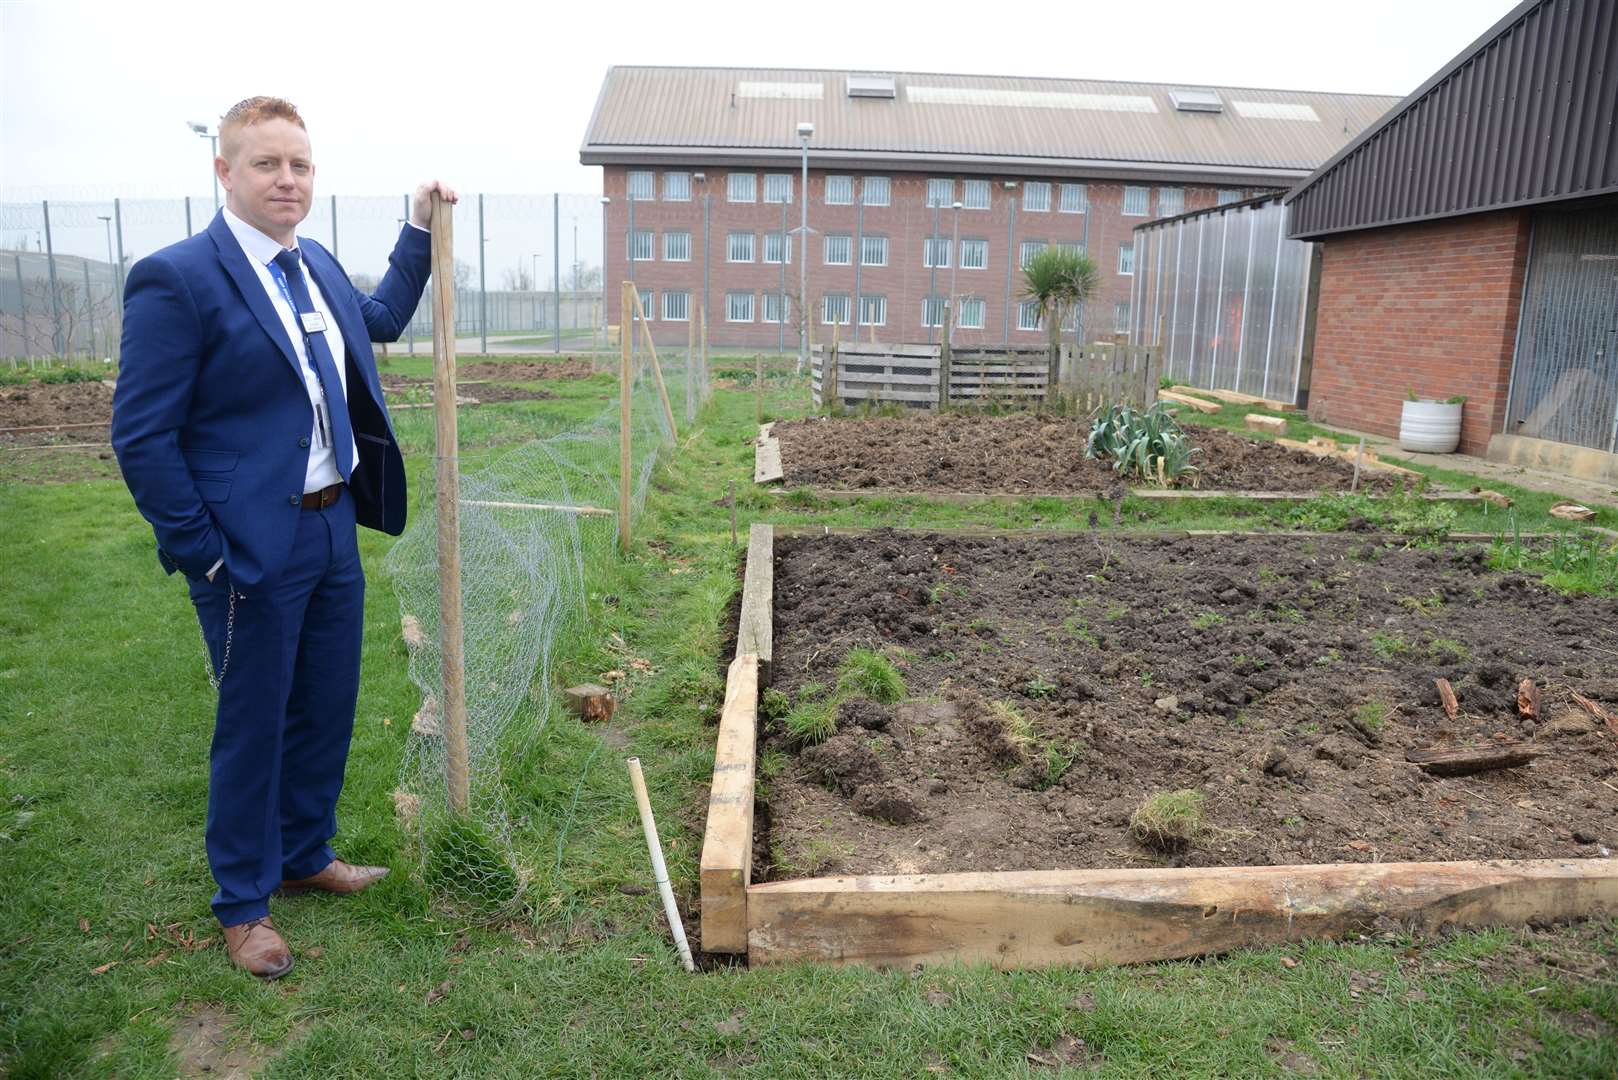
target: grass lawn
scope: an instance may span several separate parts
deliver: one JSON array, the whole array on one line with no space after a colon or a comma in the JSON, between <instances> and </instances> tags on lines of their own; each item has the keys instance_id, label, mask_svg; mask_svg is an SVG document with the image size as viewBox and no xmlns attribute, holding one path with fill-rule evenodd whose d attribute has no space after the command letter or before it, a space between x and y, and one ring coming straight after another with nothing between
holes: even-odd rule
<instances>
[{"instance_id":1,"label":"grass lawn","mask_svg":"<svg viewBox=\"0 0 1618 1080\"><path fill-rule=\"evenodd\" d=\"M0 1076L40 1078L201 1076L198 1023L218 1041L211 1076L229 1059L274 1077L1045 1076L1065 1061L1081 1076L1618 1076L1618 927L1611 922L1414 940L1395 929L1367 940L1243 952L1216 959L1105 970L1008 973L959 966L890 973L823 967L682 972L663 926L622 758L642 756L677 891L693 916L696 876L728 606L739 584L723 490L735 479L743 540L748 521L1087 527L1242 527L1285 524L1290 510L1218 499L1188 507L1106 504L1083 499L939 507L922 500L836 504L757 493L750 482L754 415L750 356L714 373L718 396L655 475L633 554L593 593L594 632L563 650L558 687L618 668L633 674L609 737L559 714L506 769L518 859L534 874L526 913L501 928L469 928L433 913L389 801L418 694L407 678L397 602L380 565L391 538L361 531L368 572L364 675L336 848L348 859L394 865L389 880L359 897L272 900L272 911L299 959L288 978L264 985L230 969L212 919L202 838L212 706L200 636L181 582L161 574L150 536L114 470L91 467L73 483L33 483L24 465L4 472L8 600L0 612ZM462 411L466 469L537 432L570 430L614 400L612 378L545 382L556 398ZM431 469L431 415L402 413L399 428L416 481ZM774 368L766 379L771 416L802 413L807 395ZM1547 497L1515 492L1523 530L1543 528ZM1505 527L1499 510L1462 512L1455 529ZM421 374L430 361L395 357L390 371Z\"/></svg>"}]
</instances>

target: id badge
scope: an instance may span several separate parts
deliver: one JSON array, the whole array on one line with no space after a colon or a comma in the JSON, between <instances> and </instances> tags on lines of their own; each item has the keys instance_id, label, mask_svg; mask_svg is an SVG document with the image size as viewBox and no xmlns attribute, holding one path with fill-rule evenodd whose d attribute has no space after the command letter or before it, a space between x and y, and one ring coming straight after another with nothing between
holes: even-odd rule
<instances>
[{"instance_id":1,"label":"id badge","mask_svg":"<svg viewBox=\"0 0 1618 1080\"><path fill-rule=\"evenodd\" d=\"M331 431L328 414L324 403L315 403L316 422L316 446L320 449L328 449L332 444Z\"/></svg>"},{"instance_id":2,"label":"id badge","mask_svg":"<svg viewBox=\"0 0 1618 1080\"><path fill-rule=\"evenodd\" d=\"M322 332L326 330L326 325L322 314L318 312L300 313L300 318L303 330L308 333Z\"/></svg>"}]
</instances>

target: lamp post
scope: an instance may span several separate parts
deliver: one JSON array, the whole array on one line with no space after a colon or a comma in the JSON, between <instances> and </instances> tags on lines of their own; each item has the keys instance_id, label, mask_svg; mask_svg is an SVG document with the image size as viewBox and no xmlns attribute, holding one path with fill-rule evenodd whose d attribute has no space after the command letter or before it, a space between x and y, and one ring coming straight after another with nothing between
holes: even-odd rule
<instances>
[{"instance_id":1,"label":"lamp post","mask_svg":"<svg viewBox=\"0 0 1618 1080\"><path fill-rule=\"evenodd\" d=\"M951 205L954 212L952 236L952 253L949 308L951 316L949 321L948 340L949 345L953 346L953 333L958 320L954 307L956 296L956 273L960 259L959 238L959 213L963 206L962 201L956 201Z\"/></svg>"},{"instance_id":2,"label":"lamp post","mask_svg":"<svg viewBox=\"0 0 1618 1080\"><path fill-rule=\"evenodd\" d=\"M799 330L800 342L798 374L802 374L807 364L808 297L807 292L807 214L808 192L807 176L808 158L808 143L815 130L813 122L798 122L796 130L802 147L802 187L800 209L800 325Z\"/></svg>"},{"instance_id":3,"label":"lamp post","mask_svg":"<svg viewBox=\"0 0 1618 1080\"><path fill-rule=\"evenodd\" d=\"M220 202L219 197L217 169L212 165L218 154L218 136L217 129L211 131L208 125L188 120L187 125L192 131L201 137L209 139L211 148L210 166L213 182L213 198L215 211L219 209Z\"/></svg>"},{"instance_id":4,"label":"lamp post","mask_svg":"<svg viewBox=\"0 0 1618 1080\"><path fill-rule=\"evenodd\" d=\"M540 326L537 310L537 295L538 291L537 264L540 253L532 253L531 258L532 269L531 274L531 287L535 295L532 305L532 318L534 329L538 330Z\"/></svg>"}]
</instances>

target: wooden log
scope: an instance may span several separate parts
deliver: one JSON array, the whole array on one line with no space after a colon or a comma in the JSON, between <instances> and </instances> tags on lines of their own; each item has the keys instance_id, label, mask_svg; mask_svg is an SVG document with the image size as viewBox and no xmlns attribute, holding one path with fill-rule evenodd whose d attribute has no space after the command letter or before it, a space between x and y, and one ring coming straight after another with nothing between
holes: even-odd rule
<instances>
[{"instance_id":1,"label":"wooden log","mask_svg":"<svg viewBox=\"0 0 1618 1080\"><path fill-rule=\"evenodd\" d=\"M1207 414L1218 413L1223 409L1222 405L1192 395L1171 390L1160 389L1157 393L1158 400L1165 400L1190 407Z\"/></svg>"},{"instance_id":2,"label":"wooden log","mask_svg":"<svg viewBox=\"0 0 1618 1080\"><path fill-rule=\"evenodd\" d=\"M563 694L564 702L570 711L587 721L608 721L613 716L616 706L616 700L613 694L605 687L595 684L582 684L564 689Z\"/></svg>"},{"instance_id":3,"label":"wooden log","mask_svg":"<svg viewBox=\"0 0 1618 1080\"><path fill-rule=\"evenodd\" d=\"M1605 723L1614 734L1618 736L1618 717L1598 703L1576 691L1569 691L1573 701L1593 717Z\"/></svg>"},{"instance_id":4,"label":"wooden log","mask_svg":"<svg viewBox=\"0 0 1618 1080\"><path fill-rule=\"evenodd\" d=\"M454 273L453 268L453 208L435 191L431 198L430 255L434 343L435 455L437 556L439 576L439 628L447 794L452 812L462 816L469 811L469 754L467 741L464 666L463 602L459 540L459 494Z\"/></svg>"},{"instance_id":5,"label":"wooden log","mask_svg":"<svg viewBox=\"0 0 1618 1080\"><path fill-rule=\"evenodd\" d=\"M1458 719L1459 707L1457 698L1450 681L1444 678L1436 678L1435 685L1440 698L1442 706L1449 720L1454 721Z\"/></svg>"},{"instance_id":6,"label":"wooden log","mask_svg":"<svg viewBox=\"0 0 1618 1080\"><path fill-rule=\"evenodd\" d=\"M1213 397L1225 402L1252 406L1269 409L1273 411L1298 411L1298 405L1274 399L1268 399L1231 390L1215 389L1208 390L1197 388L1197 393Z\"/></svg>"},{"instance_id":7,"label":"wooden log","mask_svg":"<svg viewBox=\"0 0 1618 1080\"><path fill-rule=\"evenodd\" d=\"M1534 679L1529 676L1521 680L1517 689L1517 704L1519 713L1524 717L1531 720L1537 720L1539 716L1539 690Z\"/></svg>"},{"instance_id":8,"label":"wooden log","mask_svg":"<svg viewBox=\"0 0 1618 1080\"><path fill-rule=\"evenodd\" d=\"M1512 744L1487 744L1414 750L1407 752L1406 759L1432 775L1441 776L1459 776L1528 764L1544 752L1541 748L1527 744L1516 743Z\"/></svg>"},{"instance_id":9,"label":"wooden log","mask_svg":"<svg viewBox=\"0 0 1618 1080\"><path fill-rule=\"evenodd\" d=\"M757 657L761 686L770 686L773 652L773 546L775 531L771 524L754 523L750 528L741 607L739 617L737 655L749 654Z\"/></svg>"},{"instance_id":10,"label":"wooden log","mask_svg":"<svg viewBox=\"0 0 1618 1080\"><path fill-rule=\"evenodd\" d=\"M1244 426L1251 430L1263 432L1275 435L1284 435L1288 429L1287 419L1253 413L1249 413L1244 418Z\"/></svg>"},{"instance_id":11,"label":"wooden log","mask_svg":"<svg viewBox=\"0 0 1618 1080\"><path fill-rule=\"evenodd\" d=\"M751 872L759 664L756 655L738 655L729 668L725 702L720 720L704 841L700 859L701 924L703 950L710 952L742 953L748 950L747 890Z\"/></svg>"},{"instance_id":12,"label":"wooden log","mask_svg":"<svg viewBox=\"0 0 1618 1080\"><path fill-rule=\"evenodd\" d=\"M1618 859L1331 864L1264 867L1044 871L824 878L765 883L748 888L749 961L757 965L810 960L908 969L918 964L983 963L1006 969L1153 962L1355 933L1386 919L1427 929L1524 924L1531 920L1600 916L1618 911Z\"/></svg>"},{"instance_id":13,"label":"wooden log","mask_svg":"<svg viewBox=\"0 0 1618 1080\"><path fill-rule=\"evenodd\" d=\"M0 435L40 434L61 431L100 428L105 428L109 426L111 421L82 422L36 425L0 428Z\"/></svg>"}]
</instances>

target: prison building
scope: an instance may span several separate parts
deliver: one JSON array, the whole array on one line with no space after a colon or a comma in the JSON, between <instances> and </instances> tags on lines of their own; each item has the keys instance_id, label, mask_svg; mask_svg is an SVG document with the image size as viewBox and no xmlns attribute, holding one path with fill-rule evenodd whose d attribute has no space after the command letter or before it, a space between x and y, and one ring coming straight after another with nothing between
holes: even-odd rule
<instances>
[{"instance_id":1,"label":"prison building","mask_svg":"<svg viewBox=\"0 0 1618 1080\"><path fill-rule=\"evenodd\" d=\"M1319 421L1395 435L1406 395L1443 399L1463 395L1461 451L1618 482L1618 75L1618 4L1605 0L1530 0L1519 5L1286 196L1290 236L1317 244L1319 260L1309 411Z\"/></svg>"},{"instance_id":2,"label":"prison building","mask_svg":"<svg viewBox=\"0 0 1618 1080\"><path fill-rule=\"evenodd\" d=\"M812 337L907 342L933 339L947 316L957 345L1037 343L1047 340L1036 307L1024 297L1019 266L1046 245L1086 250L1100 270L1100 287L1077 319L1091 341L1128 330L1135 263L1134 225L1289 188L1372 125L1397 99L1378 96L1041 78L827 71L615 66L607 73L581 149L581 163L602 166L609 321L619 322L616 283L633 279L659 343L683 343L695 314L705 310L710 342L723 347L796 350L799 276L805 272ZM812 124L804 184L800 123Z\"/></svg>"}]
</instances>

